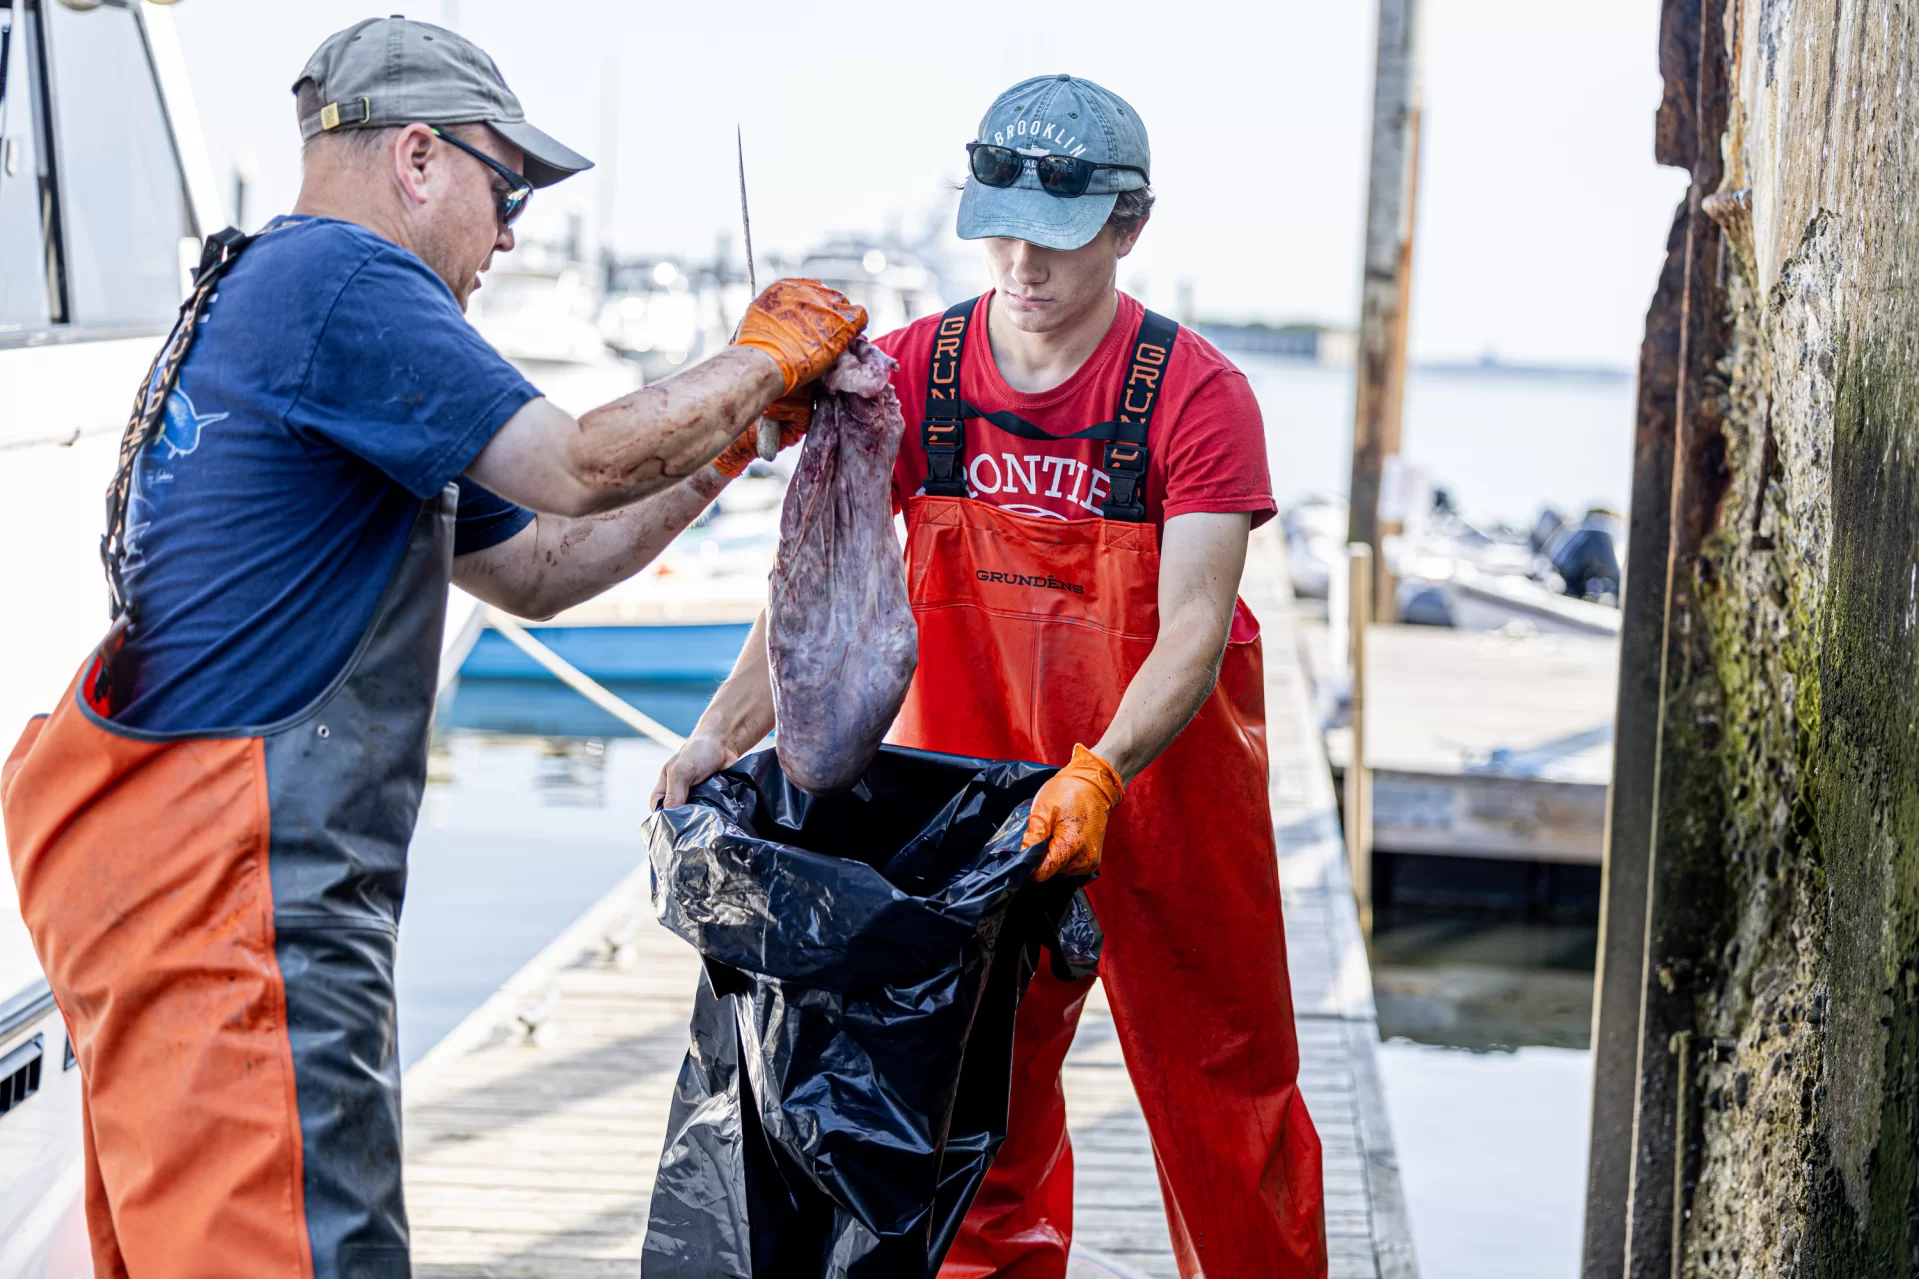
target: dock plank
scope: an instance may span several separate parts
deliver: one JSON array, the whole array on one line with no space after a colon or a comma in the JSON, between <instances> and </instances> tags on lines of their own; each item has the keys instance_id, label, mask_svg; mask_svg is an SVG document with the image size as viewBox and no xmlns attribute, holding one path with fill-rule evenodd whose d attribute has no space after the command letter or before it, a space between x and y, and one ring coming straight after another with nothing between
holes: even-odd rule
<instances>
[{"instance_id":1,"label":"dock plank","mask_svg":"<svg viewBox=\"0 0 1919 1279\"><path fill-rule=\"evenodd\" d=\"M423 1279L596 1279L635 1275L670 1094L683 1053L699 961L692 950L653 921L643 867L601 900L416 1065L405 1080L406 1187L413 1228L414 1272ZM1279 539L1260 530L1243 592L1264 627L1273 803L1301 1058L1300 1086L1324 1144L1328 1239L1333 1279L1413 1279L1416 1274L1378 1072L1371 980L1345 873L1336 806L1301 667ZM1068 1117L1076 1148L1076 1244L1117 1270L1151 1279L1177 1279L1147 1132L1103 994L1095 987L1064 1070Z\"/></svg>"}]
</instances>

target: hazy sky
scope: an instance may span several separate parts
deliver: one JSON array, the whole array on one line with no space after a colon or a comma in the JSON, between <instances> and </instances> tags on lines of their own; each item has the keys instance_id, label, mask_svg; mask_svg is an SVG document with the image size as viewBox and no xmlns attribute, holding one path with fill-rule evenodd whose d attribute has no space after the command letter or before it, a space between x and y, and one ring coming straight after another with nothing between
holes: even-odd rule
<instances>
[{"instance_id":1,"label":"hazy sky","mask_svg":"<svg viewBox=\"0 0 1919 1279\"><path fill-rule=\"evenodd\" d=\"M1102 82L1137 106L1151 133L1159 208L1121 283L1169 311L1188 277L1202 317L1352 321L1356 308L1375 9L1367 0L1187 0L1179 5L1047 0L968 11L926 4L820 6L810 12L764 0L668 5L615 0L415 0L409 16L452 23L493 54L535 123L602 163L603 169L536 196L527 224L536 235L578 210L593 234L608 174L619 196L612 239L621 249L711 255L717 235L738 236L733 125L744 125L757 249L797 254L830 232L951 225L950 185L964 174L963 145L996 92L1029 75L1067 71ZM1651 115L1659 97L1656 57L1657 0L1425 0L1426 128L1413 317L1417 359L1478 358L1631 365L1682 175L1650 160ZM223 188L239 160L254 168L251 221L289 206L298 187L297 137L289 88L311 50L333 29L404 6L301 0L185 0L174 9Z\"/></svg>"}]
</instances>

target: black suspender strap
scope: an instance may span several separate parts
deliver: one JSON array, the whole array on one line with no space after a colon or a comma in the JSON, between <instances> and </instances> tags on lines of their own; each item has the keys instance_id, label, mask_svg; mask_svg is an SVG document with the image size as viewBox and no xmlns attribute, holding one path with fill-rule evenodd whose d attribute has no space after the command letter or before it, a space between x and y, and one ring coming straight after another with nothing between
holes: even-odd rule
<instances>
[{"instance_id":1,"label":"black suspender strap","mask_svg":"<svg viewBox=\"0 0 1919 1279\"><path fill-rule=\"evenodd\" d=\"M930 465L923 491L932 497L967 497L965 450L965 419L968 413L960 394L961 370L967 328L978 298L950 306L936 328L928 378L926 408L922 426L922 442Z\"/></svg>"},{"instance_id":2,"label":"black suspender strap","mask_svg":"<svg viewBox=\"0 0 1919 1279\"><path fill-rule=\"evenodd\" d=\"M1133 522L1145 520L1144 480L1149 458L1148 433L1161 388L1161 380L1178 334L1176 322L1147 310L1137 333L1115 418L1065 435L1050 433L1009 411L982 412L965 402L960 392L960 372L968 327L978 298L948 308L935 331L921 438L930 468L922 490L929 496L968 497L965 422L977 417L1016 437L1038 441L1093 439L1106 441L1103 467L1109 483L1109 495L1102 507L1103 518Z\"/></svg>"},{"instance_id":3,"label":"black suspender strap","mask_svg":"<svg viewBox=\"0 0 1919 1279\"><path fill-rule=\"evenodd\" d=\"M1178 324L1147 309L1135 340L1132 358L1120 392L1115 434L1105 447L1105 469L1111 490L1101 512L1108 519L1141 523L1145 518L1144 481L1149 455L1147 444L1149 427L1160 395L1162 378L1178 334Z\"/></svg>"},{"instance_id":4,"label":"black suspender strap","mask_svg":"<svg viewBox=\"0 0 1919 1279\"><path fill-rule=\"evenodd\" d=\"M123 632L130 630L134 611L125 583L126 531L134 472L144 451L163 428L166 405L179 380L180 369L195 342L197 332L222 277L255 238L230 227L207 236L192 290L179 308L179 317L138 389L134 406L120 445L117 469L106 496L106 529L99 547L109 586L110 617L116 622L126 621ZM103 661L92 693L97 703L107 700L112 664Z\"/></svg>"}]
</instances>

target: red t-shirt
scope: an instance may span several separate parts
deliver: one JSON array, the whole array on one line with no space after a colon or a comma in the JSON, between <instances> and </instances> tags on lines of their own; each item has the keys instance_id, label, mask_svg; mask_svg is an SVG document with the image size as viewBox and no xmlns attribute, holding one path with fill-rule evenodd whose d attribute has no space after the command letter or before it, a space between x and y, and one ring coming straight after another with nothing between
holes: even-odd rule
<instances>
[{"instance_id":1,"label":"red t-shirt","mask_svg":"<svg viewBox=\"0 0 1919 1279\"><path fill-rule=\"evenodd\" d=\"M1275 514L1261 411L1245 376L1214 347L1189 329L1181 329L1162 380L1160 398L1149 428L1146 515L1157 528L1169 517L1192 513L1251 513L1255 527ZM1105 442L1091 439L1024 440L975 417L966 426L967 481L973 498L1019 513L1062 519L1099 517L1109 484L1103 468ZM986 323L990 292L976 305L967 333L961 373L961 396L981 412L1010 411L1047 432L1065 435L1117 417L1121 386L1145 307L1121 292L1115 321L1088 361L1060 386L1033 396L1008 387L993 361ZM930 470L920 436L934 333L942 317L935 313L875 341L901 365L892 378L907 423L893 478L895 506L919 490Z\"/></svg>"}]
</instances>

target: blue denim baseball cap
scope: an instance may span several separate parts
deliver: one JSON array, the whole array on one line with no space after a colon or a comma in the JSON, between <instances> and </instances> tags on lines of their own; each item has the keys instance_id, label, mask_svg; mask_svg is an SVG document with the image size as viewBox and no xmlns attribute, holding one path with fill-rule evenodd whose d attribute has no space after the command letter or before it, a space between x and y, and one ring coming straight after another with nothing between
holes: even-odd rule
<instances>
[{"instance_id":1,"label":"blue denim baseball cap","mask_svg":"<svg viewBox=\"0 0 1919 1279\"><path fill-rule=\"evenodd\" d=\"M1064 199L1045 192L1030 166L1011 188L987 187L968 175L958 212L957 233L963 239L1009 237L1060 250L1078 249L1092 240L1111 215L1119 192L1146 187L1150 170L1150 152L1146 128L1134 109L1114 93L1088 80L1062 74L1029 79L1000 94L982 119L977 140L984 144L1007 147L1027 156L1066 155L1101 164L1129 165L1138 168L1096 170L1085 194Z\"/></svg>"}]
</instances>

